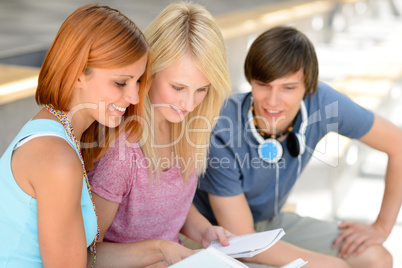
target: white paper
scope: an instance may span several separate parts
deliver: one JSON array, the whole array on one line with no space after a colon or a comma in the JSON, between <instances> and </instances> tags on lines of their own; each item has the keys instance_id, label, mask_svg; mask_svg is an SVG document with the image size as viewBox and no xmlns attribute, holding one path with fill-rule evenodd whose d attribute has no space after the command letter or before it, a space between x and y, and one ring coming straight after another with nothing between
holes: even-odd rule
<instances>
[{"instance_id":1,"label":"white paper","mask_svg":"<svg viewBox=\"0 0 402 268\"><path fill-rule=\"evenodd\" d=\"M168 267L175 268L207 268L205 267L212 268L247 268L249 267L237 260L226 255L218 250L211 247L200 251Z\"/></svg>"},{"instance_id":2,"label":"white paper","mask_svg":"<svg viewBox=\"0 0 402 268\"><path fill-rule=\"evenodd\" d=\"M219 250L227 255L231 256L232 258L251 257L266 250L272 246L285 234L284 230L282 228L278 229L272 230L267 231L238 236L229 239L230 246L222 246L219 241L213 241L209 247L212 247Z\"/></svg>"},{"instance_id":3,"label":"white paper","mask_svg":"<svg viewBox=\"0 0 402 268\"><path fill-rule=\"evenodd\" d=\"M281 267L282 268L299 268L303 266L309 262L302 260L304 259L299 258L294 261L286 265Z\"/></svg>"},{"instance_id":4,"label":"white paper","mask_svg":"<svg viewBox=\"0 0 402 268\"><path fill-rule=\"evenodd\" d=\"M226 263L231 267L236 268L248 268L248 266L247 266L241 262L227 255L216 249L212 247L210 247L206 249L206 250L219 257Z\"/></svg>"}]
</instances>

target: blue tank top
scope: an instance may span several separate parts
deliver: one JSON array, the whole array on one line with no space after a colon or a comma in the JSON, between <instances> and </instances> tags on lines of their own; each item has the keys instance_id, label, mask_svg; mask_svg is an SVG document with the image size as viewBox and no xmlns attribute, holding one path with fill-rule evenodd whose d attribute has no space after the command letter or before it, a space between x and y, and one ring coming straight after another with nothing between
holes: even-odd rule
<instances>
[{"instance_id":1,"label":"blue tank top","mask_svg":"<svg viewBox=\"0 0 402 268\"><path fill-rule=\"evenodd\" d=\"M0 267L4 268L17 267L31 267L29 268L43 267L40 254L39 248L37 224L37 208L36 199L25 193L17 184L12 173L11 166L11 157L18 143L28 137L34 135L40 135L45 136L50 135L60 137L64 139L79 153L77 149L71 141L63 126L59 123L55 121L47 119L36 119L28 122L22 129L0 159ZM81 207L85 230L87 246L91 244L95 237L97 230L96 216L93 207L92 201L89 195L84 177L83 182L81 198Z\"/></svg>"}]
</instances>

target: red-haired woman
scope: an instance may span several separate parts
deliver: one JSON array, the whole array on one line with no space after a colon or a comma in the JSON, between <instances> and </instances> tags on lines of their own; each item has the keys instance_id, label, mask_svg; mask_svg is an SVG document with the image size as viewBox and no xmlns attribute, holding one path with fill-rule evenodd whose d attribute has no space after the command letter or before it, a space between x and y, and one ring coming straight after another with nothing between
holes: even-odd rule
<instances>
[{"instance_id":1,"label":"red-haired woman","mask_svg":"<svg viewBox=\"0 0 402 268\"><path fill-rule=\"evenodd\" d=\"M93 244L99 234L97 219L84 166L91 167L95 159L104 153L117 137L119 125L123 118L141 115L143 99L146 94L148 51L148 45L142 33L134 23L119 11L106 6L88 5L78 9L67 18L61 27L44 61L39 77L36 99L38 104L44 106L23 128L0 159L0 267L84 267L94 262L94 256L87 257L88 248L94 249ZM125 131L130 129L131 139L136 140L140 134L139 125L135 120L130 120L124 125Z\"/></svg>"}]
</instances>

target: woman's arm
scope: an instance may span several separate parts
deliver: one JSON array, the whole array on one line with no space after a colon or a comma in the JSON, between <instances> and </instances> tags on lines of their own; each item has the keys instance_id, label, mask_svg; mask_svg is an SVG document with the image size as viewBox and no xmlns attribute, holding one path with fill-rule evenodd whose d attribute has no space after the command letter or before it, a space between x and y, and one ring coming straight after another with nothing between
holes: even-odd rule
<instances>
[{"instance_id":1,"label":"woman's arm","mask_svg":"<svg viewBox=\"0 0 402 268\"><path fill-rule=\"evenodd\" d=\"M181 230L181 233L185 235L191 239L201 244L205 249L213 240L219 240L222 245L229 245L228 238L234 236L234 235L223 228L219 226L214 226L198 211L196 207L192 204L189 211L184 225Z\"/></svg>"},{"instance_id":2,"label":"woman's arm","mask_svg":"<svg viewBox=\"0 0 402 268\"><path fill-rule=\"evenodd\" d=\"M21 183L23 189L37 200L37 216L39 245L42 261L44 267L85 267L87 259L87 250L85 233L81 210L81 197L83 181L83 173L80 161L75 151L65 140L55 137L41 137L29 141L20 148L16 150L12 160L12 167L17 182ZM28 184L32 188L26 187Z\"/></svg>"},{"instance_id":3,"label":"woman's arm","mask_svg":"<svg viewBox=\"0 0 402 268\"><path fill-rule=\"evenodd\" d=\"M100 196L94 192L92 190L92 199L95 204L97 210L98 220L98 225L100 229L100 233L99 240L98 242L102 242L104 238L104 235L111 225L114 219L116 214L119 207L119 203L116 203L108 200Z\"/></svg>"},{"instance_id":4,"label":"woman's arm","mask_svg":"<svg viewBox=\"0 0 402 268\"><path fill-rule=\"evenodd\" d=\"M97 254L95 267L100 268L104 267L107 268L111 267L118 268L128 268L143 267L162 262L166 262L167 265L171 265L195 253L195 251L186 248L177 243L171 241L160 239L155 239L153 240L146 240L130 243L113 243L103 242L97 244ZM88 263L87 268L91 266L93 256L88 253Z\"/></svg>"},{"instance_id":5,"label":"woman's arm","mask_svg":"<svg viewBox=\"0 0 402 268\"><path fill-rule=\"evenodd\" d=\"M352 254L358 255L370 246L382 244L391 232L394 225L402 203L402 170L402 130L397 127L388 121L376 115L371 130L359 140L367 145L375 149L385 152L388 156L388 161L385 179L385 188L381 208L376 221L371 225L346 222L339 226L346 230L336 239L334 247L343 242L339 254L344 257L348 257Z\"/></svg>"},{"instance_id":6,"label":"woman's arm","mask_svg":"<svg viewBox=\"0 0 402 268\"><path fill-rule=\"evenodd\" d=\"M97 248L96 267L142 267L164 261L169 265L173 264L193 254L193 251L184 247L177 243L171 241L160 239L146 240L130 243L114 243L102 242L106 232L112 223L119 207L119 204L105 199L93 192L92 193L92 197L96 205L98 217L98 222L100 230L100 237L96 247ZM92 263L93 256L88 253L88 267L90 267L90 263Z\"/></svg>"}]
</instances>

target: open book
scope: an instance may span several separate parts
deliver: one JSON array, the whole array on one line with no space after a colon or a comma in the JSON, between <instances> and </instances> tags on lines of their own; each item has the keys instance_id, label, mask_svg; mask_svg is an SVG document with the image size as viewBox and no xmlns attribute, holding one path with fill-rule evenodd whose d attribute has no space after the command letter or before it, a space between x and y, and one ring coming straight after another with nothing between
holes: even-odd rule
<instances>
[{"instance_id":1,"label":"open book","mask_svg":"<svg viewBox=\"0 0 402 268\"><path fill-rule=\"evenodd\" d=\"M169 267L174 268L247 268L248 266L214 248L210 247L198 252L184 259Z\"/></svg>"},{"instance_id":2,"label":"open book","mask_svg":"<svg viewBox=\"0 0 402 268\"><path fill-rule=\"evenodd\" d=\"M309 262L302 260L304 259L299 258L294 261L286 265L281 267L282 268L299 268L303 266Z\"/></svg>"},{"instance_id":3,"label":"open book","mask_svg":"<svg viewBox=\"0 0 402 268\"><path fill-rule=\"evenodd\" d=\"M222 246L219 241L213 241L209 247L212 247L219 250L227 255L231 256L233 258L252 257L270 248L285 234L284 230L281 228L278 229L261 232L238 236L233 237L229 239L230 246Z\"/></svg>"},{"instance_id":4,"label":"open book","mask_svg":"<svg viewBox=\"0 0 402 268\"><path fill-rule=\"evenodd\" d=\"M202 268L206 267L211 268L238 268L249 267L234 258L251 257L268 249L274 245L285 233L283 229L277 229L268 231L233 237L229 239L230 246L222 246L219 241L215 241L206 249L204 249L177 263L171 266L173 268L182 268L186 267L197 268ZM298 259L282 267L283 268L297 268L301 267L307 263L301 259Z\"/></svg>"},{"instance_id":5,"label":"open book","mask_svg":"<svg viewBox=\"0 0 402 268\"><path fill-rule=\"evenodd\" d=\"M172 268L248 268L247 265L231 257L212 247L209 247L198 252L184 259L169 267ZM307 263L300 258L280 268L299 268L305 265Z\"/></svg>"}]
</instances>

